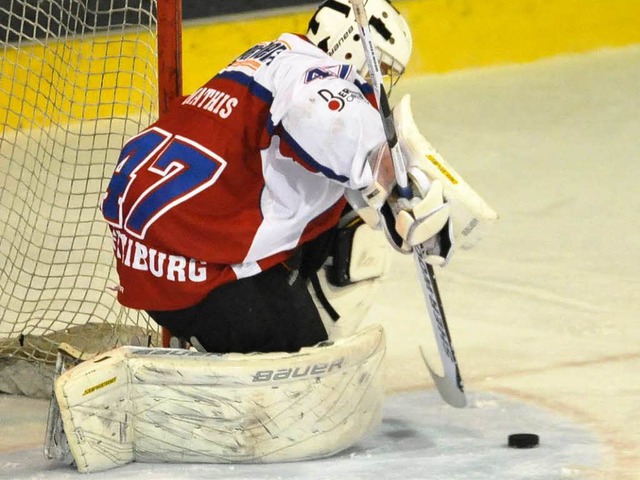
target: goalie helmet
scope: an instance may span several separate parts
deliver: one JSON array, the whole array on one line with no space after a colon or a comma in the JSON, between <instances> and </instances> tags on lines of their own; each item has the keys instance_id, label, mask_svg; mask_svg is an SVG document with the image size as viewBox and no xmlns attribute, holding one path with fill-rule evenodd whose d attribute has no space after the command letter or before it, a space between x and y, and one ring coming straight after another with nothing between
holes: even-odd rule
<instances>
[{"instance_id":1,"label":"goalie helmet","mask_svg":"<svg viewBox=\"0 0 640 480\"><path fill-rule=\"evenodd\" d=\"M318 8L309 22L307 36L313 43L333 57L353 65L362 76L366 77L368 73L366 59L354 13L349 0L326 0ZM390 75L397 80L404 71L411 55L412 47L412 39L410 29L406 21L388 0L367 0L365 4L371 36L383 74Z\"/></svg>"}]
</instances>

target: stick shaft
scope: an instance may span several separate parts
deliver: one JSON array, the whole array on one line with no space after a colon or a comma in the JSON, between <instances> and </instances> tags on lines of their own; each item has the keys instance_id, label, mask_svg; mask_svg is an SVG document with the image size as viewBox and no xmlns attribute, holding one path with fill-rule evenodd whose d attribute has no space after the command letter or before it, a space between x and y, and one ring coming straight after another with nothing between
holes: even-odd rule
<instances>
[{"instance_id":1,"label":"stick shaft","mask_svg":"<svg viewBox=\"0 0 640 480\"><path fill-rule=\"evenodd\" d=\"M424 244L415 248L413 254L435 336L444 370L444 377L438 376L429 365L423 351L423 357L436 386L443 399L451 405L457 407L462 407L467 404L463 386L446 320L443 306L440 297L434 272L431 266L425 262ZM398 140L397 134L393 120L393 115L383 83L380 65L376 57L376 53L369 29L368 19L364 5L364 0L350 0L358 26L373 87L393 162L395 174L399 192L402 197L411 198L411 190L408 185L408 179L406 165Z\"/></svg>"},{"instance_id":2,"label":"stick shaft","mask_svg":"<svg viewBox=\"0 0 640 480\"><path fill-rule=\"evenodd\" d=\"M386 138L390 151L393 162L396 179L398 186L398 190L401 196L407 198L411 197L411 191L408 186L408 180L405 161L398 140L393 120L393 115L383 83L380 65L376 57L376 51L372 40L365 8L363 0L350 0L358 26L362 42L374 92L383 124Z\"/></svg>"}]
</instances>

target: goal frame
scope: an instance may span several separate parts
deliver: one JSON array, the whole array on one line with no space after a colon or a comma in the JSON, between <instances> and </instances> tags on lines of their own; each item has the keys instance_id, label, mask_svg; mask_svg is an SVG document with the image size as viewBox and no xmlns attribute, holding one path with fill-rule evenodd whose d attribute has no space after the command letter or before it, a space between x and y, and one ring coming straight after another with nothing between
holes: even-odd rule
<instances>
[{"instance_id":1,"label":"goal frame","mask_svg":"<svg viewBox=\"0 0 640 480\"><path fill-rule=\"evenodd\" d=\"M125 343L169 346L170 334L144 315L121 306L115 311L110 309L118 302L109 292L117 280L107 233L102 234L101 217L92 213L111 172L109 165L122 142L168 112L169 107L182 93L182 0L144 0L142 10L99 5L93 0L48 6L32 5L26 0L16 0L5 13L7 21L2 27L2 91L1 114L4 118L0 140L4 165L2 183L3 212L7 214L2 235L2 274L6 281L0 313L2 325L0 344L0 392L40 397L50 395L50 377L57 346L62 342L78 343L78 347L94 354ZM91 121L102 122L110 118L115 123L94 128ZM79 278L94 278L85 290ZM108 305L99 302L110 297ZM89 298L96 297L95 308Z\"/></svg>"},{"instance_id":2,"label":"goal frame","mask_svg":"<svg viewBox=\"0 0 640 480\"><path fill-rule=\"evenodd\" d=\"M158 0L157 25L158 60L158 78L159 112L160 117L167 113L173 101L182 95L183 87L182 56L182 0ZM162 344L165 348L170 346L171 332L163 326L162 330Z\"/></svg>"}]
</instances>

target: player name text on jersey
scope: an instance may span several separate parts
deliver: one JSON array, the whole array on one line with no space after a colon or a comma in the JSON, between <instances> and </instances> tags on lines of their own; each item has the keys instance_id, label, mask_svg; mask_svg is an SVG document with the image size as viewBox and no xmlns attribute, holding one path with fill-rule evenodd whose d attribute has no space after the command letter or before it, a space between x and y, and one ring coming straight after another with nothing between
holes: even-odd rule
<instances>
[{"instance_id":1,"label":"player name text on jersey","mask_svg":"<svg viewBox=\"0 0 640 480\"><path fill-rule=\"evenodd\" d=\"M201 87L185 98L182 103L184 105L189 105L197 107L218 115L224 119L228 118L231 114L233 110L238 104L238 99L224 92L208 87Z\"/></svg>"},{"instance_id":2,"label":"player name text on jersey","mask_svg":"<svg viewBox=\"0 0 640 480\"><path fill-rule=\"evenodd\" d=\"M188 258L178 255L168 254L149 247L140 242L129 238L124 232L114 229L112 233L114 250L118 261L125 266L137 270L150 272L153 276L175 282L204 282L207 278L206 262Z\"/></svg>"}]
</instances>

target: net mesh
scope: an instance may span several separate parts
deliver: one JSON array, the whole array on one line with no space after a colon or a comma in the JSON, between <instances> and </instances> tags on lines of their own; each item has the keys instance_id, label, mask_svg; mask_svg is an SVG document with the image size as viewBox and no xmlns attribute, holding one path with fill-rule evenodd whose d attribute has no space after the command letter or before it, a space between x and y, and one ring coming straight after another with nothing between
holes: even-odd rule
<instances>
[{"instance_id":1,"label":"net mesh","mask_svg":"<svg viewBox=\"0 0 640 480\"><path fill-rule=\"evenodd\" d=\"M156 1L126 0L11 0L0 3L0 40L2 51L0 63L0 370L22 359L41 365L54 363L58 344L63 341L83 350L104 351L137 338L141 345L158 345L160 333L144 314L118 306L113 287L117 284L108 229L97 208L124 141L157 117Z\"/></svg>"}]
</instances>

